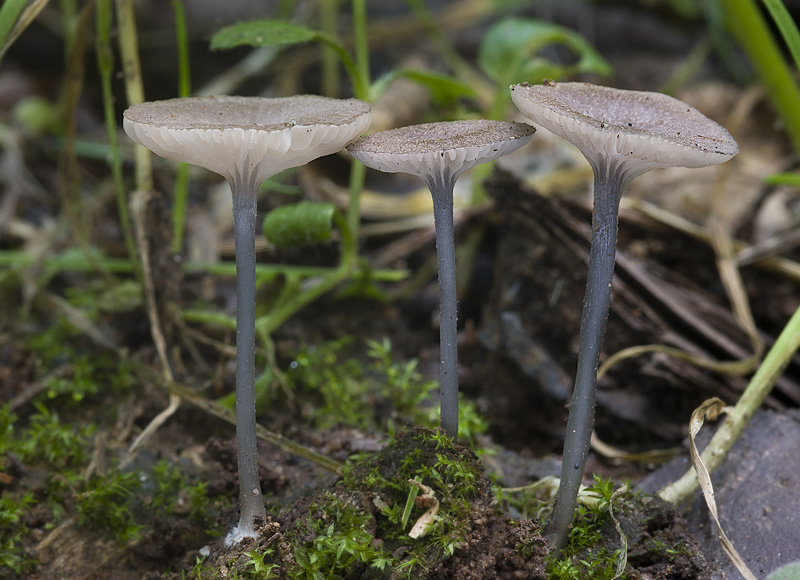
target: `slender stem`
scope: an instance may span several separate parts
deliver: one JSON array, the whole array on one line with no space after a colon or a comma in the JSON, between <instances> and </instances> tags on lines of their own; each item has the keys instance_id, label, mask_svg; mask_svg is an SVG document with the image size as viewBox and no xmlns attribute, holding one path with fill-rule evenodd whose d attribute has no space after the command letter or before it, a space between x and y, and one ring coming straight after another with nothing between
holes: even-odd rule
<instances>
[{"instance_id":1,"label":"slender stem","mask_svg":"<svg viewBox=\"0 0 800 580\"><path fill-rule=\"evenodd\" d=\"M767 95L784 121L786 132L792 141L796 151L800 151L800 91L791 71L761 11L754 0L729 0L725 3L724 16L728 27L751 61L754 69L765 89Z\"/></svg>"},{"instance_id":2,"label":"slender stem","mask_svg":"<svg viewBox=\"0 0 800 580\"><path fill-rule=\"evenodd\" d=\"M238 471L239 475L241 512L238 532L240 536L255 534L254 517L266 518L266 514L263 502L258 474L255 399L255 233L257 188L241 190L232 185L237 276L236 401Z\"/></svg>"},{"instance_id":3,"label":"slender stem","mask_svg":"<svg viewBox=\"0 0 800 580\"><path fill-rule=\"evenodd\" d=\"M364 185L366 173L366 166L359 162L354 160L351 165L349 187L349 196L346 217L347 228L350 238L347 244L342 245L340 264L343 265L356 263L358 256L358 245L361 215L360 212L360 198Z\"/></svg>"},{"instance_id":4,"label":"slender stem","mask_svg":"<svg viewBox=\"0 0 800 580\"><path fill-rule=\"evenodd\" d=\"M118 214L129 258L133 266L136 277L141 280L141 270L128 211L128 205L123 174L122 159L120 155L117 138L117 132L118 126L114 106L114 96L112 86L114 67L113 53L111 45L111 37L112 17L111 0L98 0L96 7L96 25L97 29L96 42L97 64L101 79L101 87L103 98L103 106L109 146L109 154L108 158L112 171L112 175L115 188Z\"/></svg>"},{"instance_id":5,"label":"slender stem","mask_svg":"<svg viewBox=\"0 0 800 580\"><path fill-rule=\"evenodd\" d=\"M551 523L551 543L555 550L561 550L566 543L577 503L577 498L589 449L594 420L598 364L608 316L615 259L618 225L618 211L621 192L621 180L615 176L611 176L608 168L595 169L594 210L592 224L592 236L587 284L582 315L577 371L567 424L560 485L556 505Z\"/></svg>"},{"instance_id":6,"label":"slender stem","mask_svg":"<svg viewBox=\"0 0 800 580\"><path fill-rule=\"evenodd\" d=\"M355 48L355 56L357 71L357 82L353 88L355 97L364 100L369 100L370 72L368 39L367 28L367 13L366 0L352 0L353 24L353 29Z\"/></svg>"},{"instance_id":7,"label":"slender stem","mask_svg":"<svg viewBox=\"0 0 800 580\"><path fill-rule=\"evenodd\" d=\"M119 43L127 97L129 105L141 103L145 101L138 52L138 41L133 4L133 0L116 0ZM136 189L143 190L152 190L152 162L149 150L141 145L135 145L134 150L136 173Z\"/></svg>"},{"instance_id":8,"label":"slender stem","mask_svg":"<svg viewBox=\"0 0 800 580\"><path fill-rule=\"evenodd\" d=\"M130 260L104 257L98 254L96 258L91 260L81 254L57 255L40 258L18 251L0 251L0 266L11 267L24 267L36 264L44 269L43 273L49 276L58 271L90 272L97 269L97 263L104 270L114 273L134 273L134 266ZM276 264L258 264L255 269L258 283L265 283L280 275L304 277L325 276L336 272L339 268L315 266L299 266ZM187 261L182 263L183 271L188 274L201 273L219 276L236 276L235 264L228 262L208 263ZM373 280L385 282L399 282L408 278L410 273L403 270L378 269L370 271L369 275ZM361 270L357 270L352 274L357 281L363 274ZM199 312L188 308L185 312Z\"/></svg>"},{"instance_id":9,"label":"slender stem","mask_svg":"<svg viewBox=\"0 0 800 580\"><path fill-rule=\"evenodd\" d=\"M5 45L10 33L17 22L20 15L26 7L27 0L8 0L0 6L0 49L5 50Z\"/></svg>"},{"instance_id":10,"label":"slender stem","mask_svg":"<svg viewBox=\"0 0 800 580\"><path fill-rule=\"evenodd\" d=\"M432 178L428 183L433 199L437 251L440 303L440 352L441 364L440 373L441 395L441 426L450 437L458 439L458 372L457 349L457 299L453 210L453 189L455 178L445 178L437 183Z\"/></svg>"},{"instance_id":11,"label":"slender stem","mask_svg":"<svg viewBox=\"0 0 800 580\"><path fill-rule=\"evenodd\" d=\"M702 459L709 473L713 473L722 462L754 414L758 409L800 346L800 308L798 308L787 324L736 404L712 438L702 455ZM662 499L674 503L681 503L693 494L699 485L694 469L690 469L678 480L658 492Z\"/></svg>"},{"instance_id":12,"label":"slender stem","mask_svg":"<svg viewBox=\"0 0 800 580\"><path fill-rule=\"evenodd\" d=\"M339 79L338 58L335 50L328 46L323 48L322 59L322 93L329 97L338 97L340 92ZM324 33L332 38L337 38L338 34L338 0L320 0L320 20L321 28Z\"/></svg>"},{"instance_id":13,"label":"slender stem","mask_svg":"<svg viewBox=\"0 0 800 580\"><path fill-rule=\"evenodd\" d=\"M172 216L172 233L171 252L178 254L182 252L185 227L189 182L189 165L185 163L179 163L177 166L174 190L174 198ZM189 58L188 35L184 8L181 0L171 0L175 21L175 31L178 56L178 97L188 97L191 92L191 80Z\"/></svg>"},{"instance_id":14,"label":"slender stem","mask_svg":"<svg viewBox=\"0 0 800 580\"><path fill-rule=\"evenodd\" d=\"M296 295L294 299L275 308L257 321L259 332L270 334L283 324L287 319L325 293L334 288L351 274L351 268L344 264L338 268L325 275L320 282Z\"/></svg>"}]
</instances>

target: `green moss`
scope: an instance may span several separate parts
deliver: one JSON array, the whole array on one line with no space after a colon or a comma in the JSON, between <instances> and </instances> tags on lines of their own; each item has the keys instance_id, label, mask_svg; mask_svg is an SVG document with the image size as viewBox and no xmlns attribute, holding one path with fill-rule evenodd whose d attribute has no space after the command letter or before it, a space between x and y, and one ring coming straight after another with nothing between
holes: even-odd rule
<instances>
[{"instance_id":1,"label":"green moss","mask_svg":"<svg viewBox=\"0 0 800 580\"><path fill-rule=\"evenodd\" d=\"M234 562L225 562L226 566L241 577L247 577L259 568L261 574L274 574L281 579L310 580L349 578L377 579L422 577L457 552L469 533L476 510L491 512L488 482L483 478L481 462L470 449L456 445L439 431L417 428L395 438L378 454L360 457L349 465L338 484L300 502L280 518L285 524L267 522L268 529L256 547L249 545ZM417 521L430 509L432 496L439 502L438 513L421 537L411 538L409 533ZM221 562L210 562L198 578L212 578L211 569ZM421 497L428 503L418 506Z\"/></svg>"},{"instance_id":2,"label":"green moss","mask_svg":"<svg viewBox=\"0 0 800 580\"><path fill-rule=\"evenodd\" d=\"M30 535L30 531L22 522L22 517L31 505L35 503L31 492L26 492L19 496L3 495L0 499L0 577L9 577L18 576L22 573L31 569L35 566L35 562L27 553L24 546L25 540Z\"/></svg>"},{"instance_id":3,"label":"green moss","mask_svg":"<svg viewBox=\"0 0 800 580\"><path fill-rule=\"evenodd\" d=\"M622 554L620 549L610 549L603 544L604 535L603 529L611 518L609 508L613 502L622 502L632 496L631 492L625 492L614 498L614 485L613 480L594 475L595 484L582 492L583 500L578 507L573 526L570 531L567 544L557 559L552 557L547 564L550 580L625 580L628 576L624 572L618 576L617 569Z\"/></svg>"},{"instance_id":4,"label":"green moss","mask_svg":"<svg viewBox=\"0 0 800 580\"><path fill-rule=\"evenodd\" d=\"M295 523L289 537L293 547L294 565L288 572L288 577L294 580L323 580L345 577L356 567L384 568L392 559L383 549L372 544L374 537L370 530L373 517L334 493L326 492L310 505L309 516Z\"/></svg>"},{"instance_id":5,"label":"green moss","mask_svg":"<svg viewBox=\"0 0 800 580\"><path fill-rule=\"evenodd\" d=\"M93 479L84 491L77 496L76 503L79 524L96 529L110 532L121 545L129 541L139 539L142 525L135 521L133 510L133 502L136 491L142 486L139 475L135 473L115 473L108 477L98 477Z\"/></svg>"},{"instance_id":6,"label":"green moss","mask_svg":"<svg viewBox=\"0 0 800 580\"><path fill-rule=\"evenodd\" d=\"M324 428L336 425L344 425L393 433L398 427L418 425L433 427L439 425L439 407L431 404L431 395L438 387L438 382L423 380L417 369L417 360L399 362L394 360L391 345L387 338L382 341L366 340L366 362L356 358L346 358L342 356L353 340L348 337L313 347L306 347L299 352L286 375L287 381L294 392L304 400L312 401L305 408L306 417L315 428ZM488 426L472 401L461 401L459 412L459 437L472 442L474 438L487 430ZM268 398L266 390L261 390L260 403L274 410L276 402Z\"/></svg>"}]
</instances>

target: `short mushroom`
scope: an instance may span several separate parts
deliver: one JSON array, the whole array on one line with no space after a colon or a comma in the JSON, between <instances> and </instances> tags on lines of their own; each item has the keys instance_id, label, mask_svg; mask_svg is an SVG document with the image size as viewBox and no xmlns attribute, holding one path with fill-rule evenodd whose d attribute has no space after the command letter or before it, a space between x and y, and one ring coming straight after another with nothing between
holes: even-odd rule
<instances>
[{"instance_id":1,"label":"short mushroom","mask_svg":"<svg viewBox=\"0 0 800 580\"><path fill-rule=\"evenodd\" d=\"M584 83L545 83L541 85L518 84L510 87L513 102L527 119L574 144L584 155L594 171L594 203L591 246L586 294L583 307L577 370L567 426L562 468L562 478L551 526L551 545L558 551L565 545L569 527L572 522L593 428L598 363L609 310L618 230L618 211L621 194L634 178L652 169L677 166L694 168L723 163L739 152L737 144L725 129L690 106L674 98L658 93L621 90Z\"/></svg>"},{"instance_id":2,"label":"short mushroom","mask_svg":"<svg viewBox=\"0 0 800 580\"><path fill-rule=\"evenodd\" d=\"M381 132L364 137L347 147L352 156L369 167L385 172L413 174L421 178L432 192L439 275L440 309L440 338L441 426L450 437L458 438L457 313L454 230L453 221L453 192L455 183L462 172L475 166L494 160L521 147L529 141L534 132L533 128L525 124L483 120L466 120L415 125Z\"/></svg>"},{"instance_id":3,"label":"short mushroom","mask_svg":"<svg viewBox=\"0 0 800 580\"><path fill-rule=\"evenodd\" d=\"M263 180L286 169L303 165L316 158L337 152L367 129L371 120L371 105L355 99L343 100L304 95L284 98L232 97L227 96L185 98L143 103L132 106L124 112L124 129L133 140L165 158L204 167L225 177L232 189L237 274L236 405L238 460L241 511L239 524L228 535L226 542L231 544L256 535L256 518L266 518L258 473L254 383L255 371L255 229L257 192Z\"/></svg>"}]
</instances>

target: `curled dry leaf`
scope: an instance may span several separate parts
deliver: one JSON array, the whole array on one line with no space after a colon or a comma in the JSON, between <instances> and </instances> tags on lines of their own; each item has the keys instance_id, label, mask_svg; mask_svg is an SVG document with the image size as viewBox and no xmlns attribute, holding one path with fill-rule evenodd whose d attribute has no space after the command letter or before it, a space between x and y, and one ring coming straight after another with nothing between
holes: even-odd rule
<instances>
[{"instance_id":1,"label":"curled dry leaf","mask_svg":"<svg viewBox=\"0 0 800 580\"><path fill-rule=\"evenodd\" d=\"M719 520L712 482L709 473L704 464L695 443L695 439L703 424L706 416L712 421L729 410L719 398L714 397L705 401L693 412L690 422L690 432L689 441L691 462L696 472L702 493L715 523L722 547L741 574L747 580L755 580L755 577L726 535Z\"/></svg>"},{"instance_id":2,"label":"curled dry leaf","mask_svg":"<svg viewBox=\"0 0 800 580\"><path fill-rule=\"evenodd\" d=\"M417 507L428 507L427 511L417 520L408 534L413 540L424 536L428 533L430 527L434 522L439 510L439 503L432 488L431 488L412 479L407 481L421 490L422 495L415 498L414 502Z\"/></svg>"}]
</instances>

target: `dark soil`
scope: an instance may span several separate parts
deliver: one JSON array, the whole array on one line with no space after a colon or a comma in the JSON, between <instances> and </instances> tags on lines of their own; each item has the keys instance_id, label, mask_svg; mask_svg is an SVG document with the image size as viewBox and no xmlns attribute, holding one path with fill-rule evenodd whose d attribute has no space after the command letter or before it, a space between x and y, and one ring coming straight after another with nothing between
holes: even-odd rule
<instances>
[{"instance_id":1,"label":"dark soil","mask_svg":"<svg viewBox=\"0 0 800 580\"><path fill-rule=\"evenodd\" d=\"M468 580L515 579L546 580L545 561L548 553L539 525L531 520L514 520L505 514L494 498L489 481L481 476L475 483L451 483L435 490L440 501L440 519L425 537L413 540L388 520L378 505L404 505L407 494L405 482L409 474L423 472L425 467L438 467L445 475L448 469L442 467L442 456L459 464L459 469L481 474L482 464L468 448L457 446L448 449L432 437L433 432L416 429L396 437L378 453L358 464L342 478L301 499L276 517L270 517L261 528L261 537L233 548L225 547L221 540L212 543L206 564L212 569L245 574L252 569L245 554L251 551L271 554L269 561L279 565L275 577L283 579L291 569L297 574L297 558L291 546L311 547L329 525L343 525L340 510L347 505L367 520L361 524L368 533L370 546L381 548L404 564L414 560L414 566L402 572L369 568L360 562L337 572L319 567L325 577L380 579L413 577L425 580L464 579ZM682 580L709 578L713 569L707 565L696 541L685 532L685 523L672 506L653 496L636 495L620 503L616 515L628 542L628 577L633 579ZM608 550L611 554L619 547L620 537L611 519L606 517L601 529L602 539L588 551ZM444 536L457 542L453 557L442 557L441 531L437 527L447 528ZM172 580L182 577L178 572L164 574L150 573L143 576L148 580ZM183 557L187 571L193 568L198 551L192 550ZM180 531L164 529L161 540L166 541ZM425 507L413 509L410 522L420 516ZM577 553L575 559L588 559L588 553ZM428 536L439 537L437 542L425 542ZM467 488L462 492L457 491L459 485Z\"/></svg>"},{"instance_id":2,"label":"dark soil","mask_svg":"<svg viewBox=\"0 0 800 580\"><path fill-rule=\"evenodd\" d=\"M252 558L261 554L277 578L314 577L312 565L299 574L303 558L344 541L349 565L335 571L330 560L317 560L325 578L547 579L549 561L541 525L515 495L494 493L558 474L577 351L590 234L589 181L554 145L540 148L531 166L512 174L496 168L484 186L492 203L460 214L457 231L460 253L459 351L461 391L488 423L488 432L471 438L470 447L447 444L368 390L360 394L369 419L353 425L334 415L318 418L319 392L291 393L274 379L258 423L280 436L259 446L259 473L269 515L258 539L230 548L221 539L238 518L235 432L229 411L211 404L232 395L235 334L222 325L181 319L183 308L231 316L237 308L233 278L179 267L187 259L231 264L230 212L213 191L220 177L192 172L185 256L170 251L174 166L155 158L153 192L134 192L130 143L119 128L126 192L143 227L139 251L149 257L154 307L149 313L133 272L49 268L43 260L53 256L126 257L108 156L99 78L94 68L92 2L85 1L77 40L86 52L67 59L63 54L68 23L50 6L4 57L0 75L0 252L25 262L0 268L0 399L13 413L0 418L0 514L20 514L0 521L0 558L5 547L21 560L0 569L0 580L163 580L258 577ZM601 362L625 347L658 343L720 361L742 360L753 352L749 339L733 315L710 245L630 210L623 211L611 310ZM286 321L258 351L259 373L273 357L275 368L288 374L300 351L352 336L348 351L369 381L376 372L363 341L390 339L394 361L418 361L419 381L438 379L438 293L432 231L363 235L358 242L366 265L410 271L405 281L329 292ZM677 9L687 2L563 2L518 3L513 13L592 33L588 40L617 70L605 83L638 90L658 90L685 72L687 55L703 52L711 24ZM672 357L650 354L618 363L600 380L595 428L598 438L625 453L685 449L686 423L694 407L712 395L733 404L747 384L747 377L713 373ZM786 418L800 406L800 363L792 361L765 404L776 416L757 418L759 445L746 446L746 478L736 462L728 464L719 494L744 514L732 527L753 550L744 553L760 574L776 567L762 552L780 548L783 558L796 559L796 516L776 524L782 505L800 505L784 460L797 444ZM628 580L717 580L726 563L699 499L689 509L690 535L682 514L653 495L627 493L612 506L627 540ZM724 187L755 190L750 207L729 230L749 242L757 217L777 189L763 185L767 173L796 169L796 160L766 99L741 92L710 47L685 88L722 82L707 98L719 121L737 116L741 152L726 174L706 186L705 197ZM371 53L372 74L421 65L436 73L448 70L428 31L401 1L370 2ZM194 88L241 65L248 49L210 52L207 38L223 24L265 15L248 2L186 1ZM150 99L175 97L175 49L171 2L138 1L143 81ZM758 328L768 346L797 307L798 279L748 264L741 273ZM322 92L318 48L303 44L230 89L240 94ZM399 104L382 111L388 123L407 124L479 113L479 96L441 102L419 87L390 94ZM450 19L441 30L456 51L476 67L480 41L490 24L507 13L470 15L451 10L479 4L441 0L427 3ZM349 169L345 156L333 156L298 174L279 175L279 183L319 197L330 190L345 199ZM118 469L133 441L169 403L168 386L154 342L151 312L159 321L176 385L183 389L181 406L122 470ZM575 525L595 528L601 539L573 556L575 565L601 555L613 569L623 542L611 516L583 513ZM649 477L665 457L636 461L591 454L584 483L595 473L636 484ZM297 249L260 248L259 263L328 266L338 263L338 242ZM568 177L567 195L543 195L528 185L540 164ZM44 101L58 118L43 128L28 127L15 116L18 102ZM414 540L407 533L431 505L435 496L440 509L427 534ZM299 196L270 191L259 203L259 217ZM406 526L399 523L415 478L434 495L416 498ZM287 439L344 467L325 468L281 444ZM654 492L686 469L685 452L647 489ZM286 281L279 277L259 289L260 315ZM368 175L367 186L397 204L396 181L381 191L384 175ZM123 74L113 79L118 120L125 105ZM576 56L563 47L547 47L546 56L567 64ZM340 33L350 42L349 3L343 2ZM797 206L796 191L784 192L783 219ZM700 198L697 221L705 224L712 204ZM423 412L437 405L436 390L418 405ZM34 439L43 449L8 452ZM44 408L52 420L33 437ZM545 519L552 498L535 498ZM364 215L364 226L385 225L375 216ZM73 124L79 139L73 144L64 127ZM383 570L362 560L392 560ZM796 245L781 256L800 262ZM676 197L690 183L674 181ZM334 357L332 369L351 368ZM770 540L776 528L785 544Z\"/></svg>"}]
</instances>

